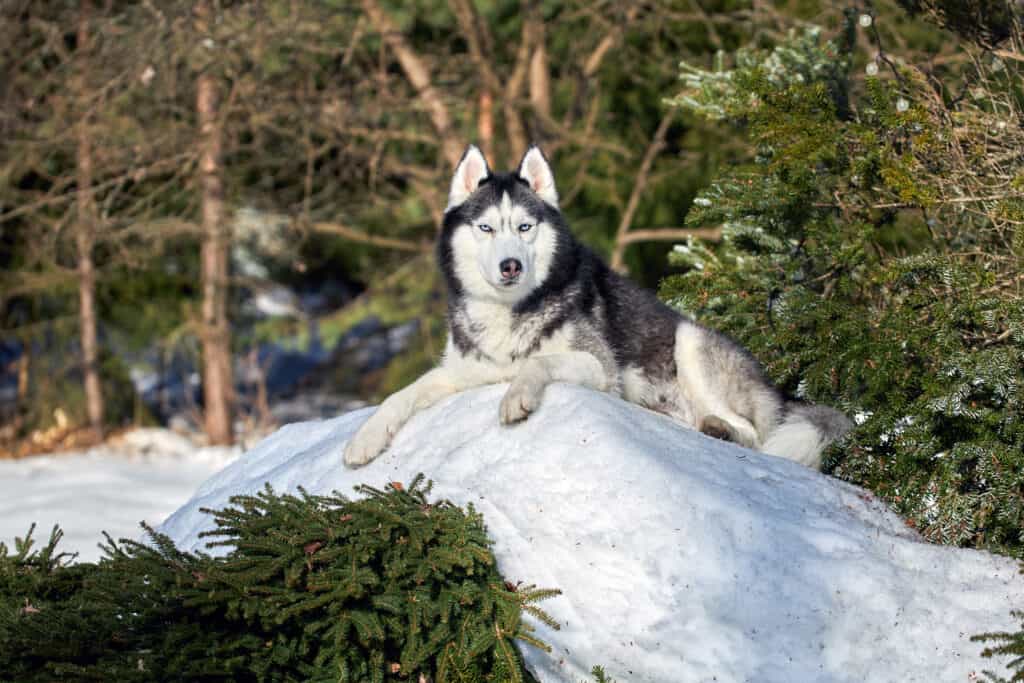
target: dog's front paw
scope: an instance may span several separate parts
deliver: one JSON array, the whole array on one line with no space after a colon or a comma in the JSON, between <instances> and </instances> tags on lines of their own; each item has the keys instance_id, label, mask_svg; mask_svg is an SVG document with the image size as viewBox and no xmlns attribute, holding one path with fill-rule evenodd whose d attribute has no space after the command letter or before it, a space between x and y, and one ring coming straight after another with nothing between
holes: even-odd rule
<instances>
[{"instance_id":1,"label":"dog's front paw","mask_svg":"<svg viewBox=\"0 0 1024 683\"><path fill-rule=\"evenodd\" d=\"M530 382L514 381L503 398L500 406L499 415L501 424L508 425L524 420L539 407L543 386Z\"/></svg>"},{"instance_id":2,"label":"dog's front paw","mask_svg":"<svg viewBox=\"0 0 1024 683\"><path fill-rule=\"evenodd\" d=\"M344 452L344 464L349 467L356 467L364 465L378 457L386 448L400 425L389 423L385 409L381 408L368 419L346 445Z\"/></svg>"}]
</instances>

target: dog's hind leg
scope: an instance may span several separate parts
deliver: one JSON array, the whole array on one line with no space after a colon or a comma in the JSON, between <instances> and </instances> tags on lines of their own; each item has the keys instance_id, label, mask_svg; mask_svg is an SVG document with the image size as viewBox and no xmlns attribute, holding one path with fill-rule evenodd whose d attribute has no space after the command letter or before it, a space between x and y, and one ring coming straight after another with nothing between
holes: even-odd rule
<instances>
[{"instance_id":1,"label":"dog's hind leg","mask_svg":"<svg viewBox=\"0 0 1024 683\"><path fill-rule=\"evenodd\" d=\"M677 329L675 349L676 375L682 396L692 404L695 427L706 434L728 440L751 449L761 449L763 432L768 430L762 423L772 423L777 399L772 391L766 388L755 361L745 352L728 339L691 323L683 322Z\"/></svg>"},{"instance_id":2,"label":"dog's hind leg","mask_svg":"<svg viewBox=\"0 0 1024 683\"><path fill-rule=\"evenodd\" d=\"M699 431L704 434L723 441L735 441L733 430L728 423L713 415L709 415L704 417L698 427Z\"/></svg>"},{"instance_id":3,"label":"dog's hind leg","mask_svg":"<svg viewBox=\"0 0 1024 683\"><path fill-rule=\"evenodd\" d=\"M724 418L716 414L705 415L701 420L698 426L699 431L714 438L732 442L746 447L755 449L760 447L760 442L753 427L749 421L733 413L725 411L730 417Z\"/></svg>"},{"instance_id":4,"label":"dog's hind leg","mask_svg":"<svg viewBox=\"0 0 1024 683\"><path fill-rule=\"evenodd\" d=\"M525 419L539 406L545 387L552 382L564 382L576 384L600 391L607 391L610 383L608 375L599 360L592 354L581 351L575 351L546 355L534 356L527 359L518 374L513 380L501 403L499 415L502 424L511 424Z\"/></svg>"}]
</instances>

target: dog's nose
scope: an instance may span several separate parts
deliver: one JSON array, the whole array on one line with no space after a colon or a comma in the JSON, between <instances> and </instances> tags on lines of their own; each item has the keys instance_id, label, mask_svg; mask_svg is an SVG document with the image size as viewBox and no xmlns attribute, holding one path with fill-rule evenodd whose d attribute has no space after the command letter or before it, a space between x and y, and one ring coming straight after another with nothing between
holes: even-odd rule
<instances>
[{"instance_id":1,"label":"dog's nose","mask_svg":"<svg viewBox=\"0 0 1024 683\"><path fill-rule=\"evenodd\" d=\"M500 261L500 270L503 279L512 279L518 276L522 271L522 264L518 259L510 258Z\"/></svg>"}]
</instances>

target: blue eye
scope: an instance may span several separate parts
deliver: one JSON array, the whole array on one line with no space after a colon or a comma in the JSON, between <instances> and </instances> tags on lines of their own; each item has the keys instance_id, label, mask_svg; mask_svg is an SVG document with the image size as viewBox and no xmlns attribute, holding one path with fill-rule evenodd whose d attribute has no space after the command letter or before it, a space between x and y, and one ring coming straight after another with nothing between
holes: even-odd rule
<instances>
[{"instance_id":1,"label":"blue eye","mask_svg":"<svg viewBox=\"0 0 1024 683\"><path fill-rule=\"evenodd\" d=\"M489 233L493 232L493 228L487 224L480 224L477 226L482 232Z\"/></svg>"},{"instance_id":2,"label":"blue eye","mask_svg":"<svg viewBox=\"0 0 1024 683\"><path fill-rule=\"evenodd\" d=\"M523 223L518 226L518 230L521 232L527 232L533 227L532 225L527 223Z\"/></svg>"}]
</instances>

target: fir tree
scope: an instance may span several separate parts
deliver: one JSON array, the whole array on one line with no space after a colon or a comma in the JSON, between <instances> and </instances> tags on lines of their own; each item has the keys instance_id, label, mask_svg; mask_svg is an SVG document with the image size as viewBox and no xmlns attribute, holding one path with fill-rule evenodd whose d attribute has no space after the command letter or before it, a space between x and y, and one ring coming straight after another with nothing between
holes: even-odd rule
<instances>
[{"instance_id":1,"label":"fir tree","mask_svg":"<svg viewBox=\"0 0 1024 683\"><path fill-rule=\"evenodd\" d=\"M529 681L514 641L546 649L533 633L528 617L558 627L535 603L559 592L506 582L497 572L482 518L471 507L464 511L448 502L428 501L429 486L418 479L407 488L395 483L387 491L362 488L355 501L341 496L277 495L268 489L255 496L236 496L229 508L214 512L213 544L232 548L225 557L179 551L167 537L148 529L150 544L107 540L104 557L98 564L71 564L56 550L61 534L56 529L43 549L35 551L29 534L12 552L0 544L0 672L15 681L382 681Z\"/></svg>"},{"instance_id":2,"label":"fir tree","mask_svg":"<svg viewBox=\"0 0 1024 683\"><path fill-rule=\"evenodd\" d=\"M985 648L982 653L984 657L1001 656L1012 656L1007 666L1015 672L1010 679L1005 679L990 671L985 671L986 678L997 683L1016 683L1024 681L1024 611L1013 611L1012 616L1022 621L1022 629L1013 634L1004 632L982 634L972 637L972 641L994 641L998 643Z\"/></svg>"},{"instance_id":3,"label":"fir tree","mask_svg":"<svg viewBox=\"0 0 1024 683\"><path fill-rule=\"evenodd\" d=\"M672 259L684 272L665 281L662 294L683 311L738 338L763 360L771 376L794 395L837 405L856 417L857 427L832 450L826 467L835 475L876 491L931 541L991 549L1024 558L1024 262L1024 49L1020 14L1009 2L900 1L984 49L965 44L967 70L940 75L885 53L872 14L848 15L845 30L828 42L816 28L795 34L772 51L740 50L726 69L724 57L712 72L683 64L684 90L670 104L741 130L753 149L749 163L725 170L695 201L687 221L694 225L722 224L724 241L716 248L694 239L675 248ZM1024 632L982 634L974 639L995 642L984 655L1012 655L1013 682L1024 680ZM859 54L854 30L868 31L876 52Z\"/></svg>"},{"instance_id":4,"label":"fir tree","mask_svg":"<svg viewBox=\"0 0 1024 683\"><path fill-rule=\"evenodd\" d=\"M876 17L850 14L845 28L831 41L815 28L794 34L773 50L740 50L726 69L724 58L710 71L683 64L684 89L670 104L740 130L752 147L749 162L725 170L695 201L687 221L694 226L723 225L720 247L693 240L676 247L672 258L685 272L665 281L661 294L681 310L739 339L764 362L770 375L793 395L836 405L857 418L858 426L826 461L832 474L877 491L930 540L1024 555L1024 304L1020 274L1024 252L1024 109L1021 64L976 54L971 67L941 89L925 71L880 51L877 56L858 53L855 30L872 31Z\"/></svg>"}]
</instances>

